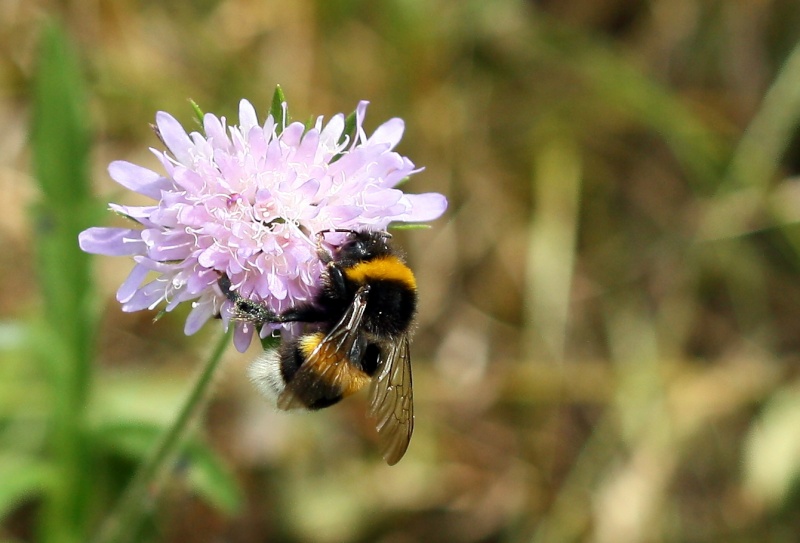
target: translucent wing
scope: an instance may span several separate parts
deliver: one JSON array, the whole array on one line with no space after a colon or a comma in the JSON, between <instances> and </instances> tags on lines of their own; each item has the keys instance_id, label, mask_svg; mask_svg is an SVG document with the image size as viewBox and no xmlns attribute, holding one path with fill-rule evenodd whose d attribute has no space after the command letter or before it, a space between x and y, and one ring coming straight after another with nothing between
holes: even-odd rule
<instances>
[{"instance_id":1,"label":"translucent wing","mask_svg":"<svg viewBox=\"0 0 800 543\"><path fill-rule=\"evenodd\" d=\"M396 464L404 455L409 445L414 425L412 378L410 360L409 337L405 335L397 341L382 347L381 359L378 370L374 377L370 394L370 416L375 419L384 459L390 465Z\"/></svg>"},{"instance_id":2,"label":"translucent wing","mask_svg":"<svg viewBox=\"0 0 800 543\"><path fill-rule=\"evenodd\" d=\"M356 294L352 303L339 321L320 342L297 371L291 381L278 399L277 405L280 409L307 408L309 404L304 398L319 400L347 395L361 388L370 379L350 362L349 355L359 337L359 331L367 303L368 286L362 286Z\"/></svg>"}]
</instances>

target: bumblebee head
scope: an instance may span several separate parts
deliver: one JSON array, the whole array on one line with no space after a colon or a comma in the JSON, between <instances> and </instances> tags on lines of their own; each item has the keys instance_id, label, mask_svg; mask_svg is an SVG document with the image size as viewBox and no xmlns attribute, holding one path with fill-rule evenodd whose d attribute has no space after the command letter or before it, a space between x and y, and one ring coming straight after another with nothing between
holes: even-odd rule
<instances>
[{"instance_id":1,"label":"bumblebee head","mask_svg":"<svg viewBox=\"0 0 800 543\"><path fill-rule=\"evenodd\" d=\"M384 231L366 231L347 231L348 237L342 244L334 248L332 252L333 260L345 267L351 266L357 263L371 260L394 253L388 242L392 235Z\"/></svg>"}]
</instances>

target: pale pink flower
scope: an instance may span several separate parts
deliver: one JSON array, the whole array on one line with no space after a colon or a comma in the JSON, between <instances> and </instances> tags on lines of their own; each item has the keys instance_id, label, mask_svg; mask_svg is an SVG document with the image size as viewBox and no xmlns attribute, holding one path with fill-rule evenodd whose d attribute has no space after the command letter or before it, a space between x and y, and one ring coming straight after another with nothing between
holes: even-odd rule
<instances>
[{"instance_id":1,"label":"pale pink flower","mask_svg":"<svg viewBox=\"0 0 800 543\"><path fill-rule=\"evenodd\" d=\"M353 138L344 137L345 117L339 113L324 124L321 116L309 130L301 122L278 128L272 115L259 125L254 107L246 100L240 102L238 126L226 126L226 120L207 113L204 117L204 133L187 133L174 117L161 111L156 116L156 127L168 151L152 150L164 167L165 176L123 160L109 164L110 177L123 186L155 200L153 205L139 207L110 204L110 209L139 223L131 228L93 227L79 234L79 245L86 252L115 256L131 256L136 264L116 294L125 312L160 307L169 312L183 302L193 302L184 333L193 334L211 317L220 313L227 324L230 304L216 284L224 273L243 297L262 301L277 312L314 297L322 267L316 252L316 232L333 229L385 229L390 223L431 221L443 214L448 202L439 193L407 194L395 187L405 178L419 171L410 160L394 151L404 132L404 122L398 118L388 120L367 137L362 128L367 102L360 102L356 110L356 129ZM252 339L253 327L237 321L234 344L243 351Z\"/></svg>"}]
</instances>

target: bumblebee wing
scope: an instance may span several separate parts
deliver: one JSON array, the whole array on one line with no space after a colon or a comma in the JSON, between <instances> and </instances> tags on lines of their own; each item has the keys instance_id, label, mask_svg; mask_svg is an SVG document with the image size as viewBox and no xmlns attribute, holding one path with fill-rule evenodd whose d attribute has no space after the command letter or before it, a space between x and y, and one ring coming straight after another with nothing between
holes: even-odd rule
<instances>
[{"instance_id":1,"label":"bumblebee wing","mask_svg":"<svg viewBox=\"0 0 800 543\"><path fill-rule=\"evenodd\" d=\"M412 378L410 360L409 335L404 335L397 341L383 347L378 370L373 379L370 395L370 416L375 419L384 459L390 465L396 464L404 455L409 445L414 425Z\"/></svg>"},{"instance_id":2,"label":"bumblebee wing","mask_svg":"<svg viewBox=\"0 0 800 543\"><path fill-rule=\"evenodd\" d=\"M360 380L366 381L367 377L351 364L348 356L359 337L359 331L366 307L369 287L363 286L357 292L353 301L343 316L316 346L299 368L278 399L277 406L285 410L310 407L304 398L324 399L345 391L352 387L360 387L363 383L354 381Z\"/></svg>"}]
</instances>

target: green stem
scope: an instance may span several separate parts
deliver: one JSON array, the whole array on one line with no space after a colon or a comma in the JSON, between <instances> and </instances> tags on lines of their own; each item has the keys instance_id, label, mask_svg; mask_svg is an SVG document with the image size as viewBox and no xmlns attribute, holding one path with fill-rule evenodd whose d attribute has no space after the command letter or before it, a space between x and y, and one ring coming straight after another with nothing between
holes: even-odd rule
<instances>
[{"instance_id":1,"label":"green stem","mask_svg":"<svg viewBox=\"0 0 800 543\"><path fill-rule=\"evenodd\" d=\"M220 340L200 374L185 403L181 409L174 423L165 433L154 449L151 455L140 467L113 511L106 521L94 543L119 543L130 540L137 533L140 521L146 505L150 504L154 488L158 489L166 471L179 448L184 442L192 421L206 404L209 397L210 386L225 350L230 341L231 330L220 338Z\"/></svg>"}]
</instances>

